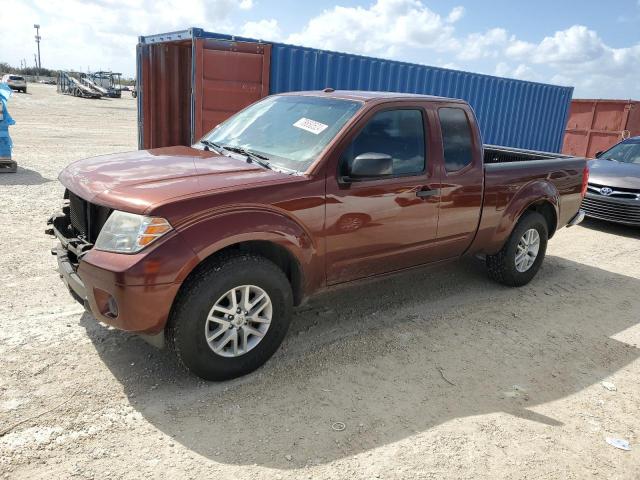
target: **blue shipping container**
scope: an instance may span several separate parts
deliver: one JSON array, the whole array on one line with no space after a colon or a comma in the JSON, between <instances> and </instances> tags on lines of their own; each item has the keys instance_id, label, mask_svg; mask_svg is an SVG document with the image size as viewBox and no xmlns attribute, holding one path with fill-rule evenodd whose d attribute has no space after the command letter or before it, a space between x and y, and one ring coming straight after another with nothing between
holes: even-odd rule
<instances>
[{"instance_id":1,"label":"blue shipping container","mask_svg":"<svg viewBox=\"0 0 640 480\"><path fill-rule=\"evenodd\" d=\"M269 42L208 32L194 28L186 31L140 37L138 48L138 80L143 79L143 75L160 74L161 70L144 66L149 47L158 44L183 44L191 40L191 68L190 81L197 86L198 53L195 46L198 39L207 39L240 45L244 42L254 42L264 46L263 55L271 54L267 64L269 69L269 94L305 90L318 90L327 87L338 89L400 92L425 94L464 99L474 108L485 143L552 152L560 152L572 94L574 88L504 78L403 62ZM142 139L144 118L143 91L139 98L140 146L146 145ZM190 114L191 124L197 123L196 102L192 97ZM166 59L157 63L171 64ZM239 51L230 46L229 51Z\"/></svg>"}]
</instances>

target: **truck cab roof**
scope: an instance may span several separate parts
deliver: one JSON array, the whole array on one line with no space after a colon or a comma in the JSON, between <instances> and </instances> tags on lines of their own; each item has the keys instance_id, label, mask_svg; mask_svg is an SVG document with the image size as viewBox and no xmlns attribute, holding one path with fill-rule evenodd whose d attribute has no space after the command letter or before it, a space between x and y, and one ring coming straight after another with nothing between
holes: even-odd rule
<instances>
[{"instance_id":1,"label":"truck cab roof","mask_svg":"<svg viewBox=\"0 0 640 480\"><path fill-rule=\"evenodd\" d=\"M336 90L329 88L322 90L308 91L290 92L279 94L286 96L311 96L332 98L364 102L382 101L409 100L444 101L458 103L467 103L462 100L436 96L418 94L391 92L369 91L341 90Z\"/></svg>"}]
</instances>

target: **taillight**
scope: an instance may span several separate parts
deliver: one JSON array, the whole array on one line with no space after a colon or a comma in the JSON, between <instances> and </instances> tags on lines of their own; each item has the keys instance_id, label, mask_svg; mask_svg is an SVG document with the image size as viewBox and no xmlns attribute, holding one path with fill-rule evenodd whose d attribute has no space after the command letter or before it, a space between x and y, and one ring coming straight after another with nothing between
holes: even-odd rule
<instances>
[{"instance_id":1,"label":"taillight","mask_svg":"<svg viewBox=\"0 0 640 480\"><path fill-rule=\"evenodd\" d=\"M584 198L586 194L587 190L589 175L589 169L588 165L585 165L585 167L583 171L583 177L582 181L581 194L582 198Z\"/></svg>"}]
</instances>

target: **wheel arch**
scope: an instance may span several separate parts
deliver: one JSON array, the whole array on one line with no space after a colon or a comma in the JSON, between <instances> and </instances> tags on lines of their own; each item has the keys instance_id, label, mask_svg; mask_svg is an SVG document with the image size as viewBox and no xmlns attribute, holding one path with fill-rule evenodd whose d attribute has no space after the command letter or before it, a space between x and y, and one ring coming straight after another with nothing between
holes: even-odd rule
<instances>
[{"instance_id":1,"label":"wheel arch","mask_svg":"<svg viewBox=\"0 0 640 480\"><path fill-rule=\"evenodd\" d=\"M558 224L558 201L559 195L554 185L545 181L537 181L529 184L518 192L508 204L503 215L499 226L496 230L496 239L499 243L499 249L508 240L519 221L528 212L537 212L541 214L547 222L547 229L550 239L556 231Z\"/></svg>"},{"instance_id":2,"label":"wheel arch","mask_svg":"<svg viewBox=\"0 0 640 480\"><path fill-rule=\"evenodd\" d=\"M308 293L321 287L324 280L324 273L318 253L319 249L310 233L297 222L288 215L276 211L256 209L244 209L238 211L228 212L204 219L188 226L179 234L195 254L196 261L188 265L181 271L177 280L184 286L199 270L216 261L223 255L234 251L252 253L263 257L271 261L281 269L289 281L292 289L294 304L298 305L304 301Z\"/></svg>"},{"instance_id":3,"label":"wheel arch","mask_svg":"<svg viewBox=\"0 0 640 480\"><path fill-rule=\"evenodd\" d=\"M294 305L299 305L302 301L304 297L304 274L303 269L299 261L291 251L282 245L273 241L265 240L246 240L230 244L210 255L198 264L191 272L183 284L188 282L189 278L197 274L198 270L207 266L227 254L231 254L235 252L242 253L251 253L266 258L280 268L288 279L292 289Z\"/></svg>"},{"instance_id":4,"label":"wheel arch","mask_svg":"<svg viewBox=\"0 0 640 480\"><path fill-rule=\"evenodd\" d=\"M547 200L541 200L530 205L525 210L520 217L526 213L531 211L536 212L542 215L545 219L547 224L548 238L551 239L557 230L558 220L558 215L557 210L552 203Z\"/></svg>"},{"instance_id":5,"label":"wheel arch","mask_svg":"<svg viewBox=\"0 0 640 480\"><path fill-rule=\"evenodd\" d=\"M540 213L546 220L550 239L557 229L559 214L559 193L552 183L544 179L540 179L529 183L518 190L510 199L498 200L496 205L484 207L495 209L482 217L489 223L495 222L495 228L488 225L481 225L481 235L478 239L477 247L471 251L480 251L487 254L494 254L500 250L508 239L519 221L526 212L533 211Z\"/></svg>"}]
</instances>

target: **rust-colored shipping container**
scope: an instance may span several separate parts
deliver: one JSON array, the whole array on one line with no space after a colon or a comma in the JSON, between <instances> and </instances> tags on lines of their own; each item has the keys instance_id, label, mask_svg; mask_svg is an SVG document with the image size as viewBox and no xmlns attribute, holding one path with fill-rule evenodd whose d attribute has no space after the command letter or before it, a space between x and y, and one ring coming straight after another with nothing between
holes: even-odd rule
<instances>
[{"instance_id":1,"label":"rust-colored shipping container","mask_svg":"<svg viewBox=\"0 0 640 480\"><path fill-rule=\"evenodd\" d=\"M575 99L571 102L569 117L564 138L562 153L568 155L594 158L597 152L604 151L625 138L640 135L640 102L631 100Z\"/></svg>"},{"instance_id":2,"label":"rust-colored shipping container","mask_svg":"<svg viewBox=\"0 0 640 480\"><path fill-rule=\"evenodd\" d=\"M146 43L138 44L138 127L140 148L151 148L174 145L189 145L216 125L245 107L269 94L269 76L271 45L257 42L232 42L211 38L191 38L191 32L177 32L166 39L162 36L146 37Z\"/></svg>"}]
</instances>

